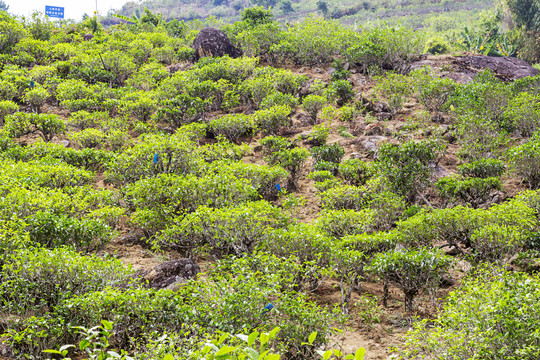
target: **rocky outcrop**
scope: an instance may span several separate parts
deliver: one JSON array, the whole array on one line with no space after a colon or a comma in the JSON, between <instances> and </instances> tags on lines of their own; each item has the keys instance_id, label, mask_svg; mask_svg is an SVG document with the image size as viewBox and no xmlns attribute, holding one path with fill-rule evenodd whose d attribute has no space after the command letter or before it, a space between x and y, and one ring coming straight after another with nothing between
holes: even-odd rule
<instances>
[{"instance_id":1,"label":"rocky outcrop","mask_svg":"<svg viewBox=\"0 0 540 360\"><path fill-rule=\"evenodd\" d=\"M148 287L159 289L177 289L181 284L194 277L200 272L200 268L192 259L181 259L177 260L174 260L163 263L150 270L145 271L137 274L138 278L146 282Z\"/></svg>"},{"instance_id":2,"label":"rocky outcrop","mask_svg":"<svg viewBox=\"0 0 540 360\"><path fill-rule=\"evenodd\" d=\"M529 64L522 60L510 57L495 57L479 55L465 56L457 56L442 55L438 56L429 56L421 60L411 64L411 71L428 65L443 77L451 79L459 83L465 84L473 80L477 73L488 68L500 79L506 81L510 81L526 77L538 75L540 72Z\"/></svg>"},{"instance_id":3,"label":"rocky outcrop","mask_svg":"<svg viewBox=\"0 0 540 360\"><path fill-rule=\"evenodd\" d=\"M233 58L236 58L242 56L242 51L234 46L229 39L226 34L219 30L214 28L204 28L199 33L193 43L193 48L195 52L194 57L194 61L198 61L200 58L212 56L213 57L219 57L227 55Z\"/></svg>"}]
</instances>

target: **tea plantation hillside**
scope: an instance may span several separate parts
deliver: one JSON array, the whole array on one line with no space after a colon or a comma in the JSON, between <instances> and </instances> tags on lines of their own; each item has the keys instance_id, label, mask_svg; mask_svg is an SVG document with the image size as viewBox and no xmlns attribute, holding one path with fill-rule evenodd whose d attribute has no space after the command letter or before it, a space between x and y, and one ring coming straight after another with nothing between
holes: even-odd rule
<instances>
[{"instance_id":1,"label":"tea plantation hillside","mask_svg":"<svg viewBox=\"0 0 540 360\"><path fill-rule=\"evenodd\" d=\"M289 26L276 22L271 11L258 7L245 9L237 23L165 21L150 11L128 23L105 28L96 18L58 25L38 15L20 20L0 11L0 359L21 359L539 359L540 249L540 71L514 58L483 56L518 54L527 60L538 55L531 41L536 35L519 26L508 32L495 12L476 25L498 30L483 38L459 26L461 40L430 41L432 33L398 25L365 26L362 31L313 15ZM191 47L202 28L214 25L230 40L229 56L205 56L220 44L199 38L200 49ZM456 51L467 46L467 56L423 54Z\"/></svg>"}]
</instances>

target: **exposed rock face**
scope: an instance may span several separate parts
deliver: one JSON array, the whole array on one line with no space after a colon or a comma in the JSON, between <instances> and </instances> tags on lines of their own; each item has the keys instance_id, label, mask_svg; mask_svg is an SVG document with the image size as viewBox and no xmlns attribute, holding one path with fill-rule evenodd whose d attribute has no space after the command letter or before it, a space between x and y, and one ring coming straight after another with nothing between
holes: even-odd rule
<instances>
[{"instance_id":1,"label":"exposed rock face","mask_svg":"<svg viewBox=\"0 0 540 360\"><path fill-rule=\"evenodd\" d=\"M234 58L240 57L242 55L242 51L236 48L231 42L225 33L215 28L204 28L199 33L193 43L193 49L195 50L194 61L197 61L201 58L211 56L218 57L228 55Z\"/></svg>"},{"instance_id":2,"label":"exposed rock face","mask_svg":"<svg viewBox=\"0 0 540 360\"><path fill-rule=\"evenodd\" d=\"M471 68L480 70L489 69L495 73L500 78L504 80L514 80L525 77L534 76L540 73L540 71L531 66L531 65L520 59L509 57L471 56L466 56L458 59Z\"/></svg>"},{"instance_id":3,"label":"exposed rock face","mask_svg":"<svg viewBox=\"0 0 540 360\"><path fill-rule=\"evenodd\" d=\"M411 70L417 69L423 66L429 66L437 72L441 74L442 77L449 78L459 83L465 84L473 80L477 73L485 69L489 69L500 79L506 81L510 81L530 76L540 75L539 71L524 61L516 58L508 57L493 57L480 55L470 56L454 56L442 55L440 56L431 56L411 64Z\"/></svg>"},{"instance_id":4,"label":"exposed rock face","mask_svg":"<svg viewBox=\"0 0 540 360\"><path fill-rule=\"evenodd\" d=\"M157 266L153 269L139 274L140 278L144 279L148 282L148 286L153 288L160 289L166 288L170 289L174 289L179 285L194 277L200 272L200 268L192 259L180 259L166 262Z\"/></svg>"}]
</instances>

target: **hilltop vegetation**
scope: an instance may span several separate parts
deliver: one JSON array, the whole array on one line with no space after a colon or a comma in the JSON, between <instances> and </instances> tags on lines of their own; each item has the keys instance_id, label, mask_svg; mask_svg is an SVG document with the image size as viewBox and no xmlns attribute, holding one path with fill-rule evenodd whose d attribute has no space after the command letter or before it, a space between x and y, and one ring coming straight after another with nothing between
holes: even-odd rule
<instances>
[{"instance_id":1,"label":"hilltop vegetation","mask_svg":"<svg viewBox=\"0 0 540 360\"><path fill-rule=\"evenodd\" d=\"M495 2L487 0L472 0L456 2L444 1L393 1L371 0L362 2L349 0L309 0L305 1L291 0L199 0L195 1L187 0L178 1L166 0L148 0L141 2L128 2L116 13L126 16L134 14L143 14L145 7L155 13L161 13L167 19L175 18L181 20L205 19L211 16L219 18L227 22L232 22L240 20L240 14L243 9L254 6L271 7L274 16L277 20L294 22L306 17L313 12L328 18L339 19L343 24L354 25L361 25L367 22L379 19L392 23L399 22L416 28L430 25L437 17L442 16L448 22L462 21L466 25L470 23L470 19L477 17L482 10L494 8Z\"/></svg>"},{"instance_id":2,"label":"hilltop vegetation","mask_svg":"<svg viewBox=\"0 0 540 360\"><path fill-rule=\"evenodd\" d=\"M314 15L286 27L276 21L270 11L259 7L245 9L236 23L166 21L149 10L123 24L104 29L96 17L59 27L45 18L16 19L0 11L0 315L0 355L13 358L164 359L362 359L367 346L367 358L434 359L537 359L540 349L537 330L540 281L537 274L540 255L540 75L512 81L488 70L480 71L468 84L451 81L453 68L412 67L426 49L450 52L458 49L504 56L511 52L534 59L535 22L506 32L499 12L488 13L471 28L448 27L448 38L434 42L431 31L422 32L400 25L379 24L359 31ZM194 63L192 43L203 26L218 25L245 54L239 57L205 57ZM528 19L510 6L517 23Z\"/></svg>"}]
</instances>

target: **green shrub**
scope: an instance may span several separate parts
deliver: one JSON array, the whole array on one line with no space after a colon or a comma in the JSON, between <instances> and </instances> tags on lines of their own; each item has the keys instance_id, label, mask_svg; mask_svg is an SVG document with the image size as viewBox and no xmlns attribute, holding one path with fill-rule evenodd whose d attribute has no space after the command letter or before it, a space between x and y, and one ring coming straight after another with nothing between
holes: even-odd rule
<instances>
[{"instance_id":1,"label":"green shrub","mask_svg":"<svg viewBox=\"0 0 540 360\"><path fill-rule=\"evenodd\" d=\"M0 162L2 165L2 169L0 169L0 177L7 183L12 181L19 185L25 185L29 187L36 186L40 187L61 188L85 185L91 183L94 179L95 175L91 172L71 165L56 161L38 161L34 160L29 162L15 162L5 160Z\"/></svg>"},{"instance_id":2,"label":"green shrub","mask_svg":"<svg viewBox=\"0 0 540 360\"><path fill-rule=\"evenodd\" d=\"M32 241L47 247L57 247L64 246L71 247L78 251L88 252L102 249L111 239L113 235L112 229L99 219L78 219L68 215L58 215L45 211L38 211L31 219L32 221L29 227L29 234Z\"/></svg>"},{"instance_id":3,"label":"green shrub","mask_svg":"<svg viewBox=\"0 0 540 360\"><path fill-rule=\"evenodd\" d=\"M410 62L423 53L424 41L422 34L406 26L386 26L375 26L365 29L361 36L357 36L352 44L346 51L347 59L352 63L357 63L361 65L363 72L368 74L380 72L380 69L391 69L400 72L406 71Z\"/></svg>"},{"instance_id":4,"label":"green shrub","mask_svg":"<svg viewBox=\"0 0 540 360\"><path fill-rule=\"evenodd\" d=\"M290 122L291 108L285 105L278 105L269 108L257 111L253 116L256 125L258 129L263 130L267 134L276 134L281 127L285 127L289 126Z\"/></svg>"},{"instance_id":5,"label":"green shrub","mask_svg":"<svg viewBox=\"0 0 540 360\"><path fill-rule=\"evenodd\" d=\"M0 126L4 126L4 120L7 115L10 115L15 113L18 112L19 108L17 104L12 101L8 100L3 100L5 101L0 101Z\"/></svg>"},{"instance_id":6,"label":"green shrub","mask_svg":"<svg viewBox=\"0 0 540 360\"><path fill-rule=\"evenodd\" d=\"M516 129L524 136L531 136L540 126L540 95L534 95L527 93L520 93L519 95L509 100L504 112L504 116L508 125Z\"/></svg>"},{"instance_id":7,"label":"green shrub","mask_svg":"<svg viewBox=\"0 0 540 360\"><path fill-rule=\"evenodd\" d=\"M327 20L315 16L311 16L288 28L283 34L283 40L278 44L274 45L270 48L270 52L275 58L285 62L288 60L298 64L310 65L330 63L335 55L341 54L353 40L356 37L354 32L343 27L335 20Z\"/></svg>"},{"instance_id":8,"label":"green shrub","mask_svg":"<svg viewBox=\"0 0 540 360\"><path fill-rule=\"evenodd\" d=\"M359 211L351 210L323 210L320 215L316 220L314 224L322 231L333 237L340 238L345 236L365 233L371 231L375 220L373 211L369 210L363 210Z\"/></svg>"},{"instance_id":9,"label":"green shrub","mask_svg":"<svg viewBox=\"0 0 540 360\"><path fill-rule=\"evenodd\" d=\"M141 121L146 122L151 118L155 111L158 105L158 102L146 94L138 92L140 93L131 94L131 96L136 96L136 98L126 99L120 101L120 113L130 116Z\"/></svg>"},{"instance_id":10,"label":"green shrub","mask_svg":"<svg viewBox=\"0 0 540 360\"><path fill-rule=\"evenodd\" d=\"M42 107L50 96L49 92L45 88L41 87L34 87L36 88L26 90L23 97L23 101L29 105L33 112L40 113Z\"/></svg>"},{"instance_id":11,"label":"green shrub","mask_svg":"<svg viewBox=\"0 0 540 360\"><path fill-rule=\"evenodd\" d=\"M477 357L509 359L513 360L522 359L533 360L540 350L535 336L539 315L537 310L540 293L540 283L537 276L532 277L522 273L487 268L469 275L461 285L448 296L443 309L434 321L419 322L409 334L406 343L399 349L400 359L435 358L443 353L450 358L461 359Z\"/></svg>"},{"instance_id":12,"label":"green shrub","mask_svg":"<svg viewBox=\"0 0 540 360\"><path fill-rule=\"evenodd\" d=\"M458 118L455 134L458 136L461 147L459 153L461 156L469 159L469 161L474 161L500 153L500 148L508 143L506 132L500 130L499 125L495 124L491 121L487 121L483 115L478 115L469 113Z\"/></svg>"},{"instance_id":13,"label":"green shrub","mask_svg":"<svg viewBox=\"0 0 540 360\"><path fill-rule=\"evenodd\" d=\"M181 176L174 174L163 174L140 180L128 186L125 190L127 198L131 205L136 210L131 217L134 224L141 228L149 234L153 234L167 227L176 217L186 213L196 211L198 207L204 205L215 208L225 207L256 199L257 195L256 191L247 179L238 179L230 174L225 173L199 178L193 175Z\"/></svg>"},{"instance_id":14,"label":"green shrub","mask_svg":"<svg viewBox=\"0 0 540 360\"><path fill-rule=\"evenodd\" d=\"M118 285L125 282L131 273L119 260L109 259L104 259L94 256L83 256L73 251L64 248L52 249L30 248L13 253L7 260L2 269L1 275L0 294L4 300L2 305L3 311L24 315L28 310L36 314L44 314L62 301L71 297L102 289L108 286Z\"/></svg>"},{"instance_id":15,"label":"green shrub","mask_svg":"<svg viewBox=\"0 0 540 360\"><path fill-rule=\"evenodd\" d=\"M354 93L352 85L348 80L336 80L331 82L329 86L325 91L326 96L332 101L336 101L338 106L342 106L347 103L354 99Z\"/></svg>"},{"instance_id":16,"label":"green shrub","mask_svg":"<svg viewBox=\"0 0 540 360\"><path fill-rule=\"evenodd\" d=\"M314 143L317 146L321 146L325 145L329 135L330 129L326 124L322 123L321 124L315 125L310 133L308 138L310 142Z\"/></svg>"},{"instance_id":17,"label":"green shrub","mask_svg":"<svg viewBox=\"0 0 540 360\"><path fill-rule=\"evenodd\" d=\"M215 119L211 120L209 124L209 129L215 134L219 136L223 136L233 142L238 142L238 137L249 134L254 130L255 126L254 120L252 116L241 114L228 114Z\"/></svg>"},{"instance_id":18,"label":"green shrub","mask_svg":"<svg viewBox=\"0 0 540 360\"><path fill-rule=\"evenodd\" d=\"M245 179L249 180L260 196L266 200L274 200L278 194L276 187L278 184L284 188L289 174L286 170L278 166L274 166L270 167L265 165L251 164L241 161L233 163L227 163L220 161L218 161L211 165L218 172L229 173L240 179Z\"/></svg>"},{"instance_id":19,"label":"green shrub","mask_svg":"<svg viewBox=\"0 0 540 360\"><path fill-rule=\"evenodd\" d=\"M155 115L156 120L166 122L176 127L178 127L195 121L202 115L206 102L199 98L195 98L185 94L179 94L172 99L169 99L162 102L160 107Z\"/></svg>"},{"instance_id":20,"label":"green shrub","mask_svg":"<svg viewBox=\"0 0 540 360\"><path fill-rule=\"evenodd\" d=\"M30 114L18 112L12 115L7 115L6 120L5 129L14 137L19 137L37 132L45 141L50 142L54 136L65 132L65 125L61 118L57 115L49 114Z\"/></svg>"},{"instance_id":21,"label":"green shrub","mask_svg":"<svg viewBox=\"0 0 540 360\"><path fill-rule=\"evenodd\" d=\"M425 249L418 249L405 252L399 251L390 252L376 255L368 269L370 273L380 276L384 281L386 286L393 284L397 286L403 291L405 299L405 310L412 312L414 309L413 301L415 296L422 290L433 291L438 288L439 283L441 276L447 272L450 265L450 259L439 252Z\"/></svg>"},{"instance_id":22,"label":"green shrub","mask_svg":"<svg viewBox=\"0 0 540 360\"><path fill-rule=\"evenodd\" d=\"M314 186L318 193L320 193L325 192L333 188L344 185L340 179L333 177L334 178L323 180L324 181L315 182ZM329 172L325 170L321 171L316 171L319 172Z\"/></svg>"},{"instance_id":23,"label":"green shrub","mask_svg":"<svg viewBox=\"0 0 540 360\"><path fill-rule=\"evenodd\" d=\"M265 149L266 156L265 159L270 165L278 165L290 172L291 177L289 184L292 189L296 189L298 184L297 183L300 169L309 156L309 154L307 150L303 148L296 148L298 147L288 148L292 146L289 140L281 137L273 136L268 136L261 140L260 143Z\"/></svg>"},{"instance_id":24,"label":"green shrub","mask_svg":"<svg viewBox=\"0 0 540 360\"><path fill-rule=\"evenodd\" d=\"M432 38L427 41L425 51L433 55L445 54L448 53L450 46L445 40L439 37L436 37Z\"/></svg>"},{"instance_id":25,"label":"green shrub","mask_svg":"<svg viewBox=\"0 0 540 360\"><path fill-rule=\"evenodd\" d=\"M312 123L317 123L317 116L319 112L327 102L323 96L315 95L312 94L307 96L303 99L302 106L305 111L311 116Z\"/></svg>"},{"instance_id":26,"label":"green shrub","mask_svg":"<svg viewBox=\"0 0 540 360\"><path fill-rule=\"evenodd\" d=\"M325 170L323 171L315 171L310 173L307 178L315 181L318 182L335 179L335 176L329 171Z\"/></svg>"},{"instance_id":27,"label":"green shrub","mask_svg":"<svg viewBox=\"0 0 540 360\"><path fill-rule=\"evenodd\" d=\"M268 331L279 325L281 333L273 343L276 350L292 357L308 354L313 357L312 346L302 345L306 338L315 330L318 334L314 346L320 346L326 343L330 334L329 325L334 318L327 310L309 301L305 295L288 290L281 291L276 298L276 290L282 287L286 289L290 288L290 272L285 272L279 268L294 268L290 261L268 256L259 256L254 259L247 258L223 261L207 272L205 282L188 282L176 292L169 290L150 290L134 289L126 290L108 289L75 298L63 303L57 315L66 323L87 327L106 319L114 323L115 345L123 349L131 350L146 343L149 338L166 332L179 331L179 335L186 338L194 338L193 344L206 339L206 335L216 332L262 331ZM77 341L77 336L65 326L56 336L63 336L70 342ZM49 338L59 326L41 327L47 323L38 326ZM261 318L261 310L268 304L270 298L275 309ZM137 334L136 342L130 338L133 333Z\"/></svg>"},{"instance_id":28,"label":"green shrub","mask_svg":"<svg viewBox=\"0 0 540 360\"><path fill-rule=\"evenodd\" d=\"M108 136L102 131L97 129L89 128L81 131L69 133L68 137L75 147L80 148L104 148L106 136Z\"/></svg>"},{"instance_id":29,"label":"green shrub","mask_svg":"<svg viewBox=\"0 0 540 360\"><path fill-rule=\"evenodd\" d=\"M262 101L259 106L262 109L269 109L276 106L286 106L292 109L296 108L298 104L298 99L290 94L286 94L279 92L273 92L265 97Z\"/></svg>"},{"instance_id":30,"label":"green shrub","mask_svg":"<svg viewBox=\"0 0 540 360\"><path fill-rule=\"evenodd\" d=\"M328 209L337 210L346 209L361 210L366 204L365 200L366 191L362 188L354 186L345 185L332 188L320 194L321 200L321 205L323 209Z\"/></svg>"},{"instance_id":31,"label":"green shrub","mask_svg":"<svg viewBox=\"0 0 540 360\"><path fill-rule=\"evenodd\" d=\"M456 84L453 80L445 78L441 78L434 74L430 68L426 67L411 72L409 76L413 78L413 86L415 90L415 95L425 108L436 115L446 109L446 105L456 88Z\"/></svg>"},{"instance_id":32,"label":"green shrub","mask_svg":"<svg viewBox=\"0 0 540 360\"><path fill-rule=\"evenodd\" d=\"M294 283L298 289L304 287L304 282L308 282L308 287L313 290L318 287L327 273L324 269L328 266L330 260L331 248L333 240L327 233L322 231L316 226L304 224L299 224L291 226L287 229L276 229L266 235L261 242L259 248L262 251L268 252L282 258L287 258L294 254L304 270L294 274Z\"/></svg>"},{"instance_id":33,"label":"green shrub","mask_svg":"<svg viewBox=\"0 0 540 360\"><path fill-rule=\"evenodd\" d=\"M500 180L494 177L484 178L462 178L453 176L455 177L447 177L439 179L435 185L441 197L446 200L461 202L467 204L471 204L473 208L477 208L481 205L489 202L491 192L495 190L500 190L502 187Z\"/></svg>"},{"instance_id":34,"label":"green shrub","mask_svg":"<svg viewBox=\"0 0 540 360\"><path fill-rule=\"evenodd\" d=\"M318 146L311 148L311 153L315 160L316 164L320 162L326 162L334 164L333 173L337 172L337 169L345 153L343 147L337 143L329 145Z\"/></svg>"},{"instance_id":35,"label":"green shrub","mask_svg":"<svg viewBox=\"0 0 540 360\"><path fill-rule=\"evenodd\" d=\"M192 213L181 219L178 223L164 231L157 241L160 245L189 253L195 249L202 251L203 246L211 255L219 258L229 254L240 256L251 253L255 247L272 229L285 227L288 223L288 218L281 210L264 201L250 202L233 207L229 207L221 209L214 209L202 206Z\"/></svg>"},{"instance_id":36,"label":"green shrub","mask_svg":"<svg viewBox=\"0 0 540 360\"><path fill-rule=\"evenodd\" d=\"M120 154L109 164L108 169L105 175L107 181L117 184L123 184L133 182L145 177L153 176L164 173L186 174L196 172L199 168L200 159L193 156L192 152L195 150L196 146L194 142L190 140L190 136L197 136L193 134L190 135L188 130L185 131L179 131L174 135L170 136L149 134L145 136L132 148L128 148ZM156 164L154 161L156 153L158 155Z\"/></svg>"},{"instance_id":37,"label":"green shrub","mask_svg":"<svg viewBox=\"0 0 540 360\"><path fill-rule=\"evenodd\" d=\"M494 177L498 177L502 176L505 171L505 167L504 163L500 160L494 159L481 159L473 162L462 164L458 166L458 172L462 175L466 177L487 178Z\"/></svg>"},{"instance_id":38,"label":"green shrub","mask_svg":"<svg viewBox=\"0 0 540 360\"><path fill-rule=\"evenodd\" d=\"M411 140L407 142L399 145L387 143L381 144L378 150L378 164L382 174L386 177L394 190L399 194L407 197L409 201L413 200L428 184L433 170L429 165L433 161L438 159L444 149L441 145L433 141L426 141L416 142Z\"/></svg>"},{"instance_id":39,"label":"green shrub","mask_svg":"<svg viewBox=\"0 0 540 360\"><path fill-rule=\"evenodd\" d=\"M372 168L369 164L365 162L360 159L348 159L339 163L338 172L339 176L349 185L358 186L364 185L368 179L372 176L373 172Z\"/></svg>"},{"instance_id":40,"label":"green shrub","mask_svg":"<svg viewBox=\"0 0 540 360\"><path fill-rule=\"evenodd\" d=\"M101 169L115 157L115 154L107 151L92 149L77 150L70 148L66 148L62 145L58 144L46 143L41 141L35 143L30 146L24 147L17 146L10 149L4 153L4 156L18 161L24 161L37 160L46 157L54 159L58 159L70 165L78 167L82 167L89 170L94 170Z\"/></svg>"},{"instance_id":41,"label":"green shrub","mask_svg":"<svg viewBox=\"0 0 540 360\"><path fill-rule=\"evenodd\" d=\"M488 225L474 232L471 237L471 243L473 250L473 257L474 261L479 262L483 261L501 263L503 264L522 249L525 244L525 237L522 231L518 228L512 226Z\"/></svg>"},{"instance_id":42,"label":"green shrub","mask_svg":"<svg viewBox=\"0 0 540 360\"><path fill-rule=\"evenodd\" d=\"M395 117L397 113L401 110L403 105L410 95L411 93L411 82L409 78L403 75L390 73L385 77L377 77L377 83L374 88L375 94L380 98L386 100L393 116Z\"/></svg>"},{"instance_id":43,"label":"green shrub","mask_svg":"<svg viewBox=\"0 0 540 360\"><path fill-rule=\"evenodd\" d=\"M526 143L513 147L507 151L507 155L509 163L509 167L511 171L526 182L530 189L538 189L540 186L540 132L536 132Z\"/></svg>"}]
</instances>

